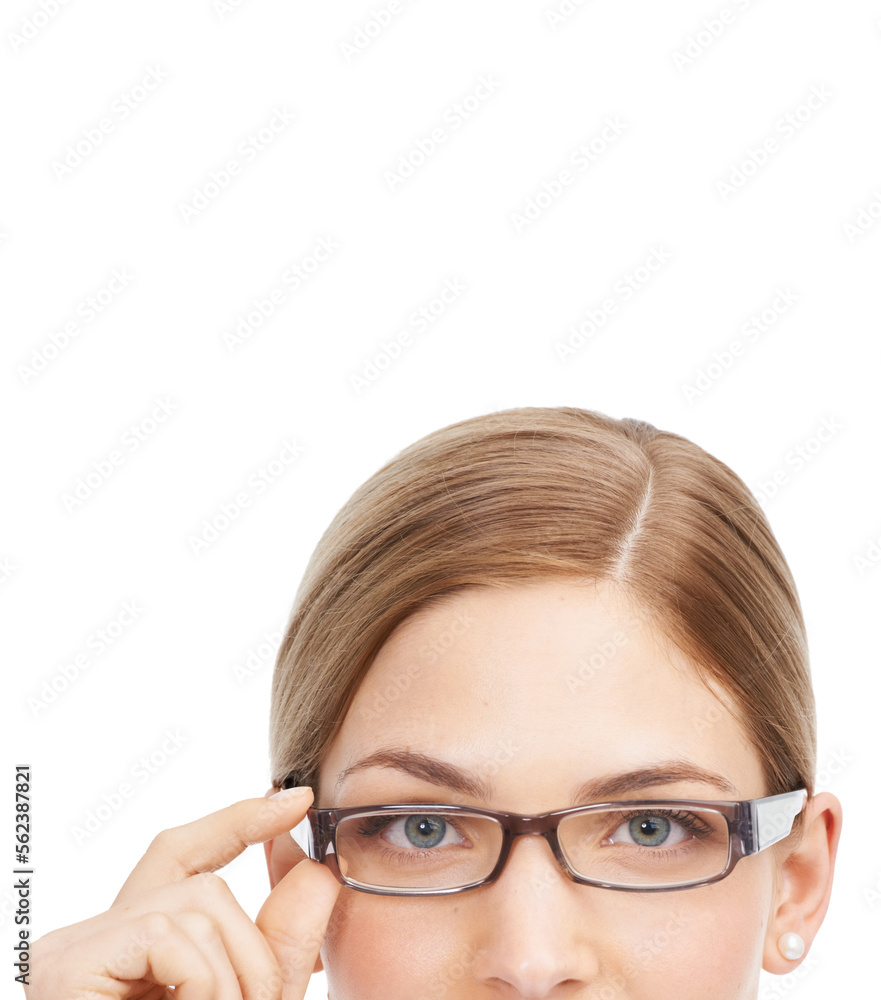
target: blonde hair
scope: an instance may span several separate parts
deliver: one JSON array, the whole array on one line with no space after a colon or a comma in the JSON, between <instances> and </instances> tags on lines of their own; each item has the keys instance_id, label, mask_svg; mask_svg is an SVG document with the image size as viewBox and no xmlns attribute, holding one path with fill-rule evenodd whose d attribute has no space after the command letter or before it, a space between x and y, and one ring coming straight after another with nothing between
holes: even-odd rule
<instances>
[{"instance_id":1,"label":"blonde hair","mask_svg":"<svg viewBox=\"0 0 881 1000\"><path fill-rule=\"evenodd\" d=\"M769 795L805 786L812 796L816 754L815 711L803 618L793 578L762 510L741 479L724 464L687 439L635 419L618 419L575 407L521 407L466 419L430 434L401 451L357 489L323 534L304 573L274 668L270 726L271 778L274 785L309 784L316 790L320 763L373 659L391 632L408 616L465 587L563 575L615 581L665 636L694 661L704 682L716 682L730 698L761 761Z\"/></svg>"}]
</instances>

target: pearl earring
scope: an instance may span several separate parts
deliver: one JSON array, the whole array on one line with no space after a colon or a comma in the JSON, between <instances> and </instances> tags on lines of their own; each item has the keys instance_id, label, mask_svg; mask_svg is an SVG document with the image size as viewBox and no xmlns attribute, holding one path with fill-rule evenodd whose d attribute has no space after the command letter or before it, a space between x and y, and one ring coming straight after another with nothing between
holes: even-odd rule
<instances>
[{"instance_id":1,"label":"pearl earring","mask_svg":"<svg viewBox=\"0 0 881 1000\"><path fill-rule=\"evenodd\" d=\"M783 957L789 960L795 960L799 958L804 954L805 948L804 940L797 933L789 932L780 936L778 943L778 949Z\"/></svg>"}]
</instances>

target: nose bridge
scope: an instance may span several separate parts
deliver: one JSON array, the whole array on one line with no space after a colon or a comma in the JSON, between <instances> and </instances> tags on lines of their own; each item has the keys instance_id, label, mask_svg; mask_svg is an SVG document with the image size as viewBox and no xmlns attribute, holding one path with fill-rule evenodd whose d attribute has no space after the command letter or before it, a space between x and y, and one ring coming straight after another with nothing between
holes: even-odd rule
<instances>
[{"instance_id":1,"label":"nose bridge","mask_svg":"<svg viewBox=\"0 0 881 1000\"><path fill-rule=\"evenodd\" d=\"M548 833L555 824L553 814L540 814L533 816L510 816L508 822L513 837L538 834L547 837Z\"/></svg>"},{"instance_id":2,"label":"nose bridge","mask_svg":"<svg viewBox=\"0 0 881 1000\"><path fill-rule=\"evenodd\" d=\"M556 861L565 871L569 872L568 866L561 854L556 835L556 829L558 818L555 814L542 814L531 816L511 816L508 820L508 826L511 836L509 851L513 848L516 838L522 836L540 836L545 839Z\"/></svg>"}]
</instances>

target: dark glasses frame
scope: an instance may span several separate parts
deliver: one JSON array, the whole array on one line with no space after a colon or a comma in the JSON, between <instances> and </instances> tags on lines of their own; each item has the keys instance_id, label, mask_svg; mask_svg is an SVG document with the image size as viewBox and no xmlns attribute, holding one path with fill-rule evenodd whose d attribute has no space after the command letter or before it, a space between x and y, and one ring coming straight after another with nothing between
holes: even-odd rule
<instances>
[{"instance_id":1,"label":"dark glasses frame","mask_svg":"<svg viewBox=\"0 0 881 1000\"><path fill-rule=\"evenodd\" d=\"M467 806L430 803L409 803L341 808L310 808L307 812L311 837L307 835L307 852L310 858L326 865L342 884L363 892L393 896L446 895L467 891L496 881L506 864L515 836L540 835L546 839L556 859L576 883L620 891L652 892L673 891L715 883L729 875L739 860L762 851L790 834L795 816L803 810L808 797L806 789L801 789L753 800L729 801L685 799L643 799L605 802L570 808L530 816ZM557 829L561 819L577 813L588 813L611 809L662 808L711 809L722 815L728 824L729 846L727 864L721 872L708 877L683 883L661 886L621 885L583 876L575 872L567 862L558 842ZM466 885L443 889L395 889L370 886L348 878L340 870L337 860L336 829L341 820L363 814L384 813L461 813L492 818L500 823L503 835L498 861L493 869L485 878Z\"/></svg>"}]
</instances>

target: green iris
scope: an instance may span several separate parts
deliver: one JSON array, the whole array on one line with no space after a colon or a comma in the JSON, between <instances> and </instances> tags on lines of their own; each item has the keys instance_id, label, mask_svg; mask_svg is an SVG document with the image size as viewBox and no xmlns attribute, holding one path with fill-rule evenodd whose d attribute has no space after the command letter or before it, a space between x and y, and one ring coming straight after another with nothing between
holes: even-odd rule
<instances>
[{"instance_id":1,"label":"green iris","mask_svg":"<svg viewBox=\"0 0 881 1000\"><path fill-rule=\"evenodd\" d=\"M669 836L671 824L669 820L661 816L643 815L630 820L629 829L634 841L641 846L653 847L661 845Z\"/></svg>"},{"instance_id":2,"label":"green iris","mask_svg":"<svg viewBox=\"0 0 881 1000\"><path fill-rule=\"evenodd\" d=\"M436 846L443 838L446 826L445 820L437 816L413 815L408 817L405 823L405 832L407 837L415 846L427 848Z\"/></svg>"}]
</instances>

